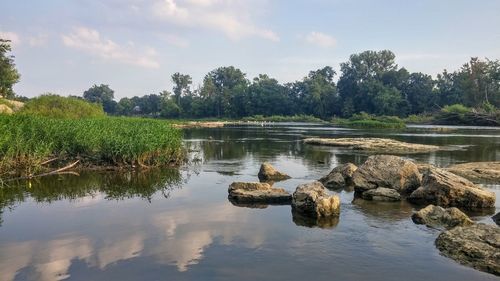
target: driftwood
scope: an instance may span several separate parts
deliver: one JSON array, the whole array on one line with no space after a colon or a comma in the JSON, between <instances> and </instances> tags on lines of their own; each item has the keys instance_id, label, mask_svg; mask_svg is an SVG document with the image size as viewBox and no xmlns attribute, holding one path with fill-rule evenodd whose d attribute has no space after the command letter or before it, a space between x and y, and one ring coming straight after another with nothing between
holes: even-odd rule
<instances>
[{"instance_id":1,"label":"driftwood","mask_svg":"<svg viewBox=\"0 0 500 281\"><path fill-rule=\"evenodd\" d=\"M55 158L53 158L45 161L41 163L39 164L41 165L45 165L50 163L54 161L60 159L57 157Z\"/></svg>"},{"instance_id":2,"label":"driftwood","mask_svg":"<svg viewBox=\"0 0 500 281\"><path fill-rule=\"evenodd\" d=\"M75 172L70 171L66 171L77 165L80 161L81 160L78 160L64 167L49 172L36 175L31 175L23 177L9 179L8 181L21 180L36 178L41 177L58 174L68 174L75 175L79 176L79 174Z\"/></svg>"}]
</instances>

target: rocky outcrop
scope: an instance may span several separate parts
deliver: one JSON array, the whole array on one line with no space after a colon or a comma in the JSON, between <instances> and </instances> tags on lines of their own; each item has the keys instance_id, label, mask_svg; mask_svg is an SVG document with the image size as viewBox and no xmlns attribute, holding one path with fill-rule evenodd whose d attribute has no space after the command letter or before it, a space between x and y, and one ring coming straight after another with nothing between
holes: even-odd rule
<instances>
[{"instance_id":1,"label":"rocky outcrop","mask_svg":"<svg viewBox=\"0 0 500 281\"><path fill-rule=\"evenodd\" d=\"M498 213L492 217L492 219L496 224L500 226L500 212Z\"/></svg>"},{"instance_id":2,"label":"rocky outcrop","mask_svg":"<svg viewBox=\"0 0 500 281\"><path fill-rule=\"evenodd\" d=\"M336 167L327 175L323 177L319 180L324 186L330 189L334 189L343 188L347 186L352 185L352 176L358 167L351 163L347 163Z\"/></svg>"},{"instance_id":3,"label":"rocky outcrop","mask_svg":"<svg viewBox=\"0 0 500 281\"><path fill-rule=\"evenodd\" d=\"M184 129L197 128L219 128L223 127L228 124L230 123L226 122L221 122L217 121L211 122L206 122L192 121L184 123L176 124L171 125L176 128Z\"/></svg>"},{"instance_id":4,"label":"rocky outcrop","mask_svg":"<svg viewBox=\"0 0 500 281\"><path fill-rule=\"evenodd\" d=\"M361 193L371 189L382 187L396 190L399 194L408 194L420 186L421 178L417 165L410 161L400 157L388 155L375 155L368 158L365 163L358 168L353 175L352 179L356 192Z\"/></svg>"},{"instance_id":5,"label":"rocky outcrop","mask_svg":"<svg viewBox=\"0 0 500 281\"><path fill-rule=\"evenodd\" d=\"M232 204L255 203L282 204L290 204L292 198L291 194L286 191L282 188L275 188L267 183L249 182L233 182L229 187L228 192L230 201L234 203Z\"/></svg>"},{"instance_id":6,"label":"rocky outcrop","mask_svg":"<svg viewBox=\"0 0 500 281\"><path fill-rule=\"evenodd\" d=\"M408 198L408 201L419 204L432 204L445 207L460 207L472 209L479 208L489 208L494 207L495 201L495 193L485 190L466 179L439 168L429 169L425 172L422 181L422 186L415 190Z\"/></svg>"},{"instance_id":7,"label":"rocky outcrop","mask_svg":"<svg viewBox=\"0 0 500 281\"><path fill-rule=\"evenodd\" d=\"M322 217L337 216L340 214L340 198L336 195L329 195L325 187L318 181L299 185L293 194L292 205L294 211L309 217L318 218Z\"/></svg>"},{"instance_id":8,"label":"rocky outcrop","mask_svg":"<svg viewBox=\"0 0 500 281\"><path fill-rule=\"evenodd\" d=\"M446 168L446 170L475 182L481 182L485 181L489 182L492 181L496 182L500 182L500 162L472 162L470 163L464 163L450 166Z\"/></svg>"},{"instance_id":9,"label":"rocky outcrop","mask_svg":"<svg viewBox=\"0 0 500 281\"><path fill-rule=\"evenodd\" d=\"M9 115L14 113L14 111L8 106L4 104L0 104L0 114L9 114Z\"/></svg>"},{"instance_id":10,"label":"rocky outcrop","mask_svg":"<svg viewBox=\"0 0 500 281\"><path fill-rule=\"evenodd\" d=\"M439 206L430 205L426 207L413 214L412 217L413 222L417 224L424 224L431 227L437 228L444 227L448 229L458 226L463 226L472 225L474 222L465 214L457 208L453 207L445 209Z\"/></svg>"},{"instance_id":11,"label":"rocky outcrop","mask_svg":"<svg viewBox=\"0 0 500 281\"><path fill-rule=\"evenodd\" d=\"M436 240L436 247L440 250L442 254L464 265L500 276L500 228L494 225L478 224L474 224L470 226L456 227L440 234Z\"/></svg>"},{"instance_id":12,"label":"rocky outcrop","mask_svg":"<svg viewBox=\"0 0 500 281\"><path fill-rule=\"evenodd\" d=\"M282 173L278 171L270 164L266 162L261 165L258 175L259 180L264 181L278 181L285 180L290 178L291 177L286 174Z\"/></svg>"},{"instance_id":13,"label":"rocky outcrop","mask_svg":"<svg viewBox=\"0 0 500 281\"><path fill-rule=\"evenodd\" d=\"M440 146L418 144L402 142L390 139L376 138L337 138L333 139L329 138L308 138L303 141L307 144L343 147L355 150L364 150L382 153L399 154L419 153L423 153L440 150Z\"/></svg>"},{"instance_id":14,"label":"rocky outcrop","mask_svg":"<svg viewBox=\"0 0 500 281\"><path fill-rule=\"evenodd\" d=\"M362 198L366 200L381 201L392 202L399 201L401 200L401 196L396 190L382 187L377 187L379 188L368 190L362 193Z\"/></svg>"}]
</instances>

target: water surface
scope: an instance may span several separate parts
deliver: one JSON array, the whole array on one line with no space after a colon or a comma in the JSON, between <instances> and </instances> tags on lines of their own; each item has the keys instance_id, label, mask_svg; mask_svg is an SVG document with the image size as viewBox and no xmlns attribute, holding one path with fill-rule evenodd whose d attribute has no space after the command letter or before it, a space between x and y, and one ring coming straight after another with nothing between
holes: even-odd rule
<instances>
[{"instance_id":1,"label":"water surface","mask_svg":"<svg viewBox=\"0 0 500 281\"><path fill-rule=\"evenodd\" d=\"M404 156L443 167L451 164L474 161L500 161L500 130L493 128L480 128L416 126L403 131L380 131L352 130L307 123L286 123L272 126L239 126L210 129L192 129L185 132L186 143L192 163L180 170L166 169L137 172L87 172L77 176L54 176L10 185L0 190L0 280L365 280L498 280L495 276L462 266L440 255L433 245L439 231L411 223L410 216L416 207L406 203L379 203L353 199L352 190L331 191L341 196L341 216L337 219L314 221L292 214L290 206L268 206L264 205L236 206L227 200L227 186L234 181L255 181L260 164L267 161L294 178L275 184L292 192L298 184L318 179L339 164L350 162L360 165L371 154L347 149L305 145L300 140L312 136L386 137L410 142L448 146L448 150ZM492 224L491 213L470 214L474 220ZM500 195L500 185L490 183L483 186ZM497 201L496 212L500 209Z\"/></svg>"}]
</instances>

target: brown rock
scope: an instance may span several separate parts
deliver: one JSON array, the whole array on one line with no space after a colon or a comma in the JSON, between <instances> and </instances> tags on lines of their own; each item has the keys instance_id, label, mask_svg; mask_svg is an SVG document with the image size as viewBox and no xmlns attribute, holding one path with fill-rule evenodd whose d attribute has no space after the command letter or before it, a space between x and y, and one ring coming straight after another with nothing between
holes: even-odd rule
<instances>
[{"instance_id":1,"label":"brown rock","mask_svg":"<svg viewBox=\"0 0 500 281\"><path fill-rule=\"evenodd\" d=\"M419 186L420 186L421 176L416 165L413 162L400 157L388 155L375 155L368 158L365 163L358 168L353 175L352 179L354 184L355 190L359 193L379 187L383 187L393 189L402 194L409 194Z\"/></svg>"},{"instance_id":2,"label":"brown rock","mask_svg":"<svg viewBox=\"0 0 500 281\"><path fill-rule=\"evenodd\" d=\"M242 182L235 182L230 185L228 190L229 196L230 201L237 204L246 203L257 203L280 204L290 204L292 198L291 194L286 191L282 188L277 188L271 187L268 183L248 182L250 183Z\"/></svg>"},{"instance_id":3,"label":"brown rock","mask_svg":"<svg viewBox=\"0 0 500 281\"><path fill-rule=\"evenodd\" d=\"M474 222L465 214L455 207L445 209L438 206L430 205L422 209L412 215L412 220L417 224L424 224L428 226L438 228L443 225L445 228L450 229L457 226L463 226L472 225Z\"/></svg>"},{"instance_id":4,"label":"brown rock","mask_svg":"<svg viewBox=\"0 0 500 281\"><path fill-rule=\"evenodd\" d=\"M347 163L336 167L327 175L323 177L319 180L324 186L331 189L335 189L342 188L348 186L352 184L352 176L358 167L351 163Z\"/></svg>"},{"instance_id":5,"label":"brown rock","mask_svg":"<svg viewBox=\"0 0 500 281\"><path fill-rule=\"evenodd\" d=\"M270 164L266 162L261 165L258 175L259 180L264 181L278 181L285 180L290 178L291 177L287 175L278 171Z\"/></svg>"},{"instance_id":6,"label":"brown rock","mask_svg":"<svg viewBox=\"0 0 500 281\"><path fill-rule=\"evenodd\" d=\"M307 216L314 217L319 217L338 216L340 213L340 198L336 195L329 195L325 187L318 181L299 185L293 194L292 207L295 211Z\"/></svg>"},{"instance_id":7,"label":"brown rock","mask_svg":"<svg viewBox=\"0 0 500 281\"><path fill-rule=\"evenodd\" d=\"M473 209L476 208L489 208L494 207L495 201L495 193L483 189L468 180L439 168L435 168L427 170L423 177L422 186L415 190L408 198L408 201L419 204L432 204L445 207L460 207Z\"/></svg>"},{"instance_id":8,"label":"brown rock","mask_svg":"<svg viewBox=\"0 0 500 281\"><path fill-rule=\"evenodd\" d=\"M446 170L475 182L487 181L491 181L500 182L500 162L472 162L470 163L465 163L449 166Z\"/></svg>"},{"instance_id":9,"label":"brown rock","mask_svg":"<svg viewBox=\"0 0 500 281\"><path fill-rule=\"evenodd\" d=\"M379 188L368 190L362 193L362 198L366 200L379 201L385 201L390 202L399 201L401 200L401 196L396 190L382 187L377 187Z\"/></svg>"},{"instance_id":10,"label":"brown rock","mask_svg":"<svg viewBox=\"0 0 500 281\"><path fill-rule=\"evenodd\" d=\"M500 276L500 228L494 225L478 224L474 224L470 226L457 227L441 233L436 240L436 247L440 250L442 254L464 265Z\"/></svg>"}]
</instances>

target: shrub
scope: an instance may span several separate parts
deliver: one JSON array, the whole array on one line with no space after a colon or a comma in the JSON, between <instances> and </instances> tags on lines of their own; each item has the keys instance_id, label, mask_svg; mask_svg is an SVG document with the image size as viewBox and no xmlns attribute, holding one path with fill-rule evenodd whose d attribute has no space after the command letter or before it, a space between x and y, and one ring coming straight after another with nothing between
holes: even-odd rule
<instances>
[{"instance_id":1,"label":"shrub","mask_svg":"<svg viewBox=\"0 0 500 281\"><path fill-rule=\"evenodd\" d=\"M461 114L465 114L471 112L471 109L461 104L454 104L452 105L446 105L446 106L442 108L442 112L447 113Z\"/></svg>"},{"instance_id":2,"label":"shrub","mask_svg":"<svg viewBox=\"0 0 500 281\"><path fill-rule=\"evenodd\" d=\"M25 114L56 118L65 118L72 119L96 117L101 117L105 116L102 106L98 104L92 104L82 99L71 97L64 97L48 94L29 100L19 112Z\"/></svg>"}]
</instances>

